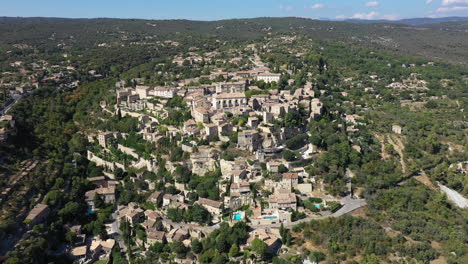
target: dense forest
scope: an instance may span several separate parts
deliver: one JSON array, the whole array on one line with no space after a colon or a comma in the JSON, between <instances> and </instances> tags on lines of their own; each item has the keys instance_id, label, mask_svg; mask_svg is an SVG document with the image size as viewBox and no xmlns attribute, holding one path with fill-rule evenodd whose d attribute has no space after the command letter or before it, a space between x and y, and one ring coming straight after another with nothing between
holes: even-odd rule
<instances>
[{"instance_id":1,"label":"dense forest","mask_svg":"<svg viewBox=\"0 0 468 264\"><path fill-rule=\"evenodd\" d=\"M144 39L149 40L165 40L175 35L179 38L192 38L191 42L198 37L235 41L257 40L272 34L304 34L314 39L341 41L398 53L402 55L410 54L433 59L441 59L464 64L468 61L466 23L462 22L454 22L419 26L411 26L395 23L372 23L368 24L314 20L302 18L265 18L225 20L209 22L182 20L154 20L93 19L26 18L3 18L0 22L1 44L33 44L51 52L52 47L46 47L50 44L49 37L66 45L72 44L83 49L90 49L100 43L112 43L124 39L128 42Z\"/></svg>"}]
</instances>

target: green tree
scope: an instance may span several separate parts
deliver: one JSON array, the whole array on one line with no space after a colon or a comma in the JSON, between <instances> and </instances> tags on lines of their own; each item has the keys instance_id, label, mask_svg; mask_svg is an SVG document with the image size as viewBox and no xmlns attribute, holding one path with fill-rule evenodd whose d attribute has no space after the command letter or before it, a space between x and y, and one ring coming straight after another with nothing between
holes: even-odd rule
<instances>
[{"instance_id":1,"label":"green tree","mask_svg":"<svg viewBox=\"0 0 468 264\"><path fill-rule=\"evenodd\" d=\"M229 257L237 257L239 254L239 248L236 244L232 244L232 245L229 251Z\"/></svg>"},{"instance_id":2,"label":"green tree","mask_svg":"<svg viewBox=\"0 0 468 264\"><path fill-rule=\"evenodd\" d=\"M192 249L195 254L197 254L201 253L203 249L203 245L202 244L198 239L194 239L192 242L191 247L192 245Z\"/></svg>"},{"instance_id":3,"label":"green tree","mask_svg":"<svg viewBox=\"0 0 468 264\"><path fill-rule=\"evenodd\" d=\"M266 243L263 241L257 238L255 238L252 243L251 248L256 254L256 255L262 259L266 259L267 255L267 251L268 247Z\"/></svg>"},{"instance_id":4,"label":"green tree","mask_svg":"<svg viewBox=\"0 0 468 264\"><path fill-rule=\"evenodd\" d=\"M64 208L58 211L58 215L64 219L64 222L72 221L80 218L84 212L85 211L84 207L80 204L76 202L68 202L64 207Z\"/></svg>"},{"instance_id":5,"label":"green tree","mask_svg":"<svg viewBox=\"0 0 468 264\"><path fill-rule=\"evenodd\" d=\"M97 193L95 193L93 201L94 202L94 206L97 208L103 208L105 206L105 202L101 195Z\"/></svg>"},{"instance_id":6,"label":"green tree","mask_svg":"<svg viewBox=\"0 0 468 264\"><path fill-rule=\"evenodd\" d=\"M176 253L179 258L184 258L187 252L188 252L188 248L186 248L182 242L178 241L174 241L170 246L172 252Z\"/></svg>"}]
</instances>

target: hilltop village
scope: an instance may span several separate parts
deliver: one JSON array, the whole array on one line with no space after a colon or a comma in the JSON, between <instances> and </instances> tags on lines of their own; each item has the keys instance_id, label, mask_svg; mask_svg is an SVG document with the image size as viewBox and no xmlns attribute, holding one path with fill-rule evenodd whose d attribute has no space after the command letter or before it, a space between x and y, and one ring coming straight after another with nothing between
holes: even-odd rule
<instances>
[{"instance_id":1,"label":"hilltop village","mask_svg":"<svg viewBox=\"0 0 468 264\"><path fill-rule=\"evenodd\" d=\"M462 81L447 74L437 75L444 65L424 59L400 58L361 50L349 51L341 44L317 43L307 37L292 35L269 36L262 40L237 43L212 39L201 41L195 39L159 40L150 36L138 42L122 31L118 41L98 42L93 48L100 54L130 47L136 51L157 50L159 57L143 63L128 62L128 70L113 62L100 65L70 47L49 62L32 57L12 60L0 78L4 106L0 119L0 143L9 147L2 151L17 155L0 157L0 164L6 164L19 157L29 157L0 171L1 207L0 251L11 259L21 259L21 252L38 246L51 258L63 257L75 263L319 263L327 259L328 263L362 260L366 263L400 263L407 260L428 260L456 256L431 246L450 240L446 233L434 240L434 231L420 231L421 222L404 225L393 224L408 219L423 203L468 208L462 182L468 170L464 155L462 122L454 121L444 129L438 128L417 110L423 109L448 122L463 112L463 102L439 92L441 87L458 91ZM368 64L364 70L349 57L354 51ZM428 218L434 226L447 226L443 220ZM362 239L375 241L388 246L382 248ZM396 207L411 207L399 215ZM454 211L451 218L463 218ZM33 105L42 99L47 103Z\"/></svg>"},{"instance_id":2,"label":"hilltop village","mask_svg":"<svg viewBox=\"0 0 468 264\"><path fill-rule=\"evenodd\" d=\"M246 48L253 54L249 57L251 69L226 73L221 67L197 78L184 79L166 86L147 86L144 78L136 78L128 82L121 80L115 84L115 105L111 106L101 102L102 109L120 118L131 117L138 119L139 132L130 134L114 131L103 131L87 136L93 147L87 153L88 160L103 168L104 175L88 179L98 187L85 193L90 212L98 211L105 204L115 204L119 184L123 190L131 183L136 192L149 194L143 204L133 201L118 206L114 214L115 221L106 228L110 236L122 233L117 227L127 224L130 229L141 230L135 245L147 249L155 243L180 242L186 247L191 247L193 239L201 239L221 225L232 225L248 219L250 229L247 244L239 245L241 250L252 245L253 240L258 239L265 243L269 253L275 255L286 241L279 231L280 227L290 227L302 221L343 214L362 207L365 202L354 197L349 190L345 199L326 194L321 182L301 163L299 158L306 160L320 153L318 147L308 141L306 124L323 114L324 106L315 93L312 82L307 82L300 88L293 91L271 89L281 83L283 77L281 73L275 73L263 63L253 45ZM210 62L217 53L207 53L199 57L196 53L189 53L188 58L175 57L172 62L180 66L195 66L202 62ZM78 259L96 258L94 248L84 245L73 248L72 253ZM172 149L169 153L148 152L145 147L149 144ZM129 183L116 180L115 175L134 170ZM153 172L166 175L166 180L156 183L150 178ZM360 117L356 115L343 117L354 125ZM240 61L242 57L233 57L230 62ZM360 151L359 146L354 146L354 151ZM288 83L293 84L294 80L289 78ZM338 210L345 205L343 212Z\"/></svg>"}]
</instances>

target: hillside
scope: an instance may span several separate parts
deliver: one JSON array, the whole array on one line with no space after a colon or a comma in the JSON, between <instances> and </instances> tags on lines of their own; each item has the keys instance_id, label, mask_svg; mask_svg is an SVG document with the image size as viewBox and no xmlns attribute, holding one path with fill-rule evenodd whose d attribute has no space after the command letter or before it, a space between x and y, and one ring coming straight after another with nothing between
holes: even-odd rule
<instances>
[{"instance_id":1,"label":"hillside","mask_svg":"<svg viewBox=\"0 0 468 264\"><path fill-rule=\"evenodd\" d=\"M238 19L219 21L33 18L0 18L0 95L0 262L5 264L88 263L135 264L156 263L228 263L290 264L305 263L330 264L468 263L468 172L468 123L465 112L468 107L468 68L467 61L466 21L413 26L391 23L371 23L329 22L296 18Z\"/></svg>"},{"instance_id":2,"label":"hillside","mask_svg":"<svg viewBox=\"0 0 468 264\"><path fill-rule=\"evenodd\" d=\"M410 25L414 26L423 25L435 24L453 22L466 22L468 21L468 17L450 17L434 18L430 18L424 17L426 18L413 18L397 20L370 20L352 19L344 20L348 22L365 23L396 23Z\"/></svg>"},{"instance_id":3,"label":"hillside","mask_svg":"<svg viewBox=\"0 0 468 264\"><path fill-rule=\"evenodd\" d=\"M369 24L329 21L323 21L300 18L262 18L225 20L208 22L183 20L146 20L124 19L73 19L51 18L4 18L0 18L0 44L15 44L20 42L41 45L45 39L53 37L56 42L89 47L89 45L105 42L138 40L150 36L161 38L167 37L171 33L176 32L176 36L198 35L227 40L256 40L272 34L304 34L317 39L342 41L381 50L390 51L405 55L414 55L436 60L445 60L455 63L467 64L468 60L468 39L467 24L462 22L458 23L436 24L422 27L391 23L373 23Z\"/></svg>"}]
</instances>

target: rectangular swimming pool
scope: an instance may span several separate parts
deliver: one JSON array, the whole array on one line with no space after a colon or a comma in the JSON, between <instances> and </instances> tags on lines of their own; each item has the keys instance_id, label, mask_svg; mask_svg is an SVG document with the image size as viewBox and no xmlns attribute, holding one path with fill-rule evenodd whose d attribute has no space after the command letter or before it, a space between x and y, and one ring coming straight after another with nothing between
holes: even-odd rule
<instances>
[{"instance_id":1,"label":"rectangular swimming pool","mask_svg":"<svg viewBox=\"0 0 468 264\"><path fill-rule=\"evenodd\" d=\"M242 220L242 214L240 213L235 213L233 219L234 220Z\"/></svg>"}]
</instances>

